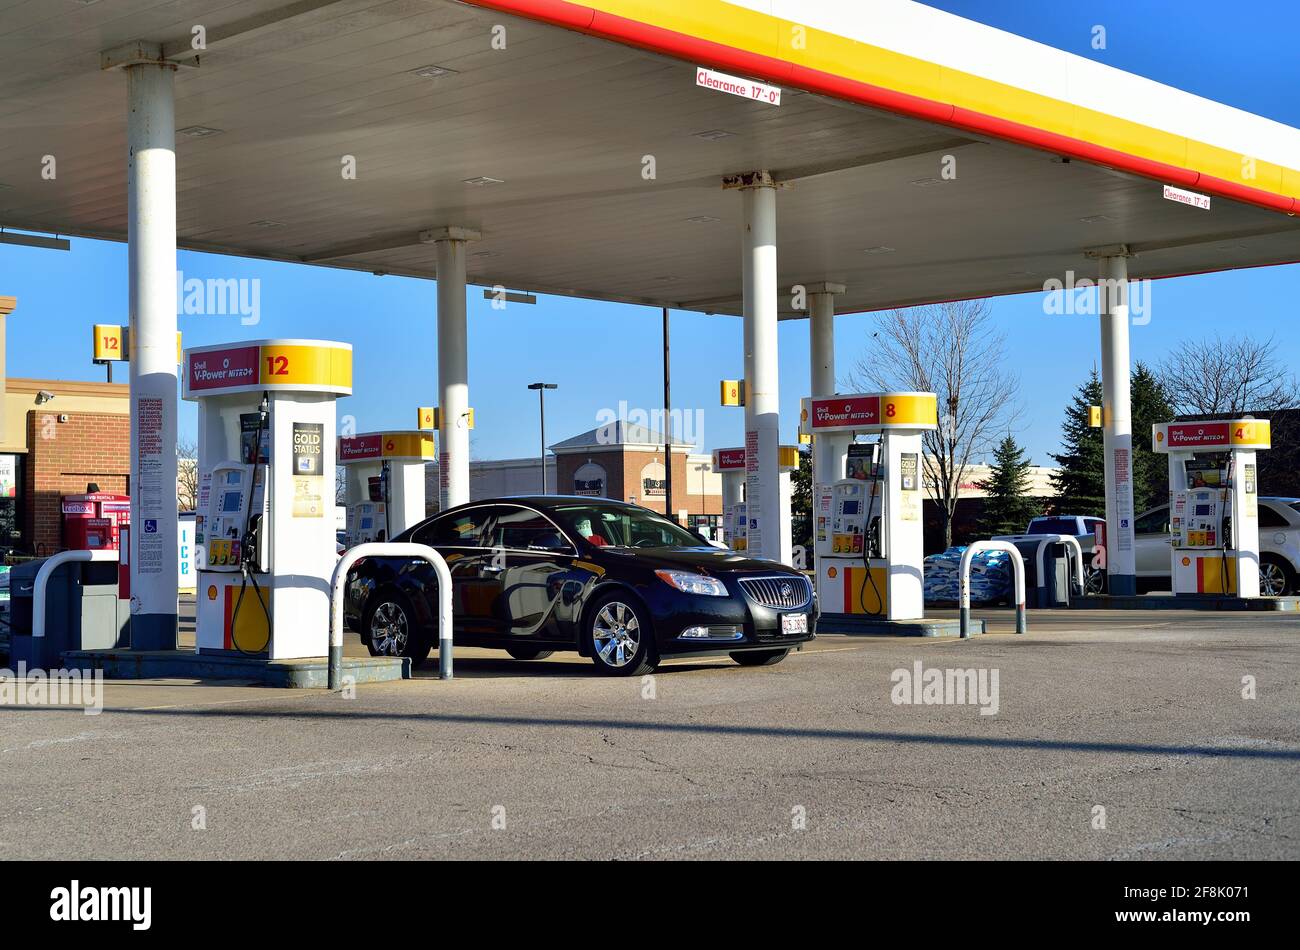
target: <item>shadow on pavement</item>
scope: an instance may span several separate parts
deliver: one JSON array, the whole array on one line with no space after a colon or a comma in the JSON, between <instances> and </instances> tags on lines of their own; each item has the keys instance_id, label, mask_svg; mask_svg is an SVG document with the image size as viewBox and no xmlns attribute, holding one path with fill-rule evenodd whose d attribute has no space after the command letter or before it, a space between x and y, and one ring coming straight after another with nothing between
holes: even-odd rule
<instances>
[{"instance_id":1,"label":"shadow on pavement","mask_svg":"<svg viewBox=\"0 0 1300 950\"><path fill-rule=\"evenodd\" d=\"M1098 742L920 734L868 730L820 729L730 725L715 723L640 722L590 718L576 719L521 716L402 712L305 710L299 707L281 712L244 708L179 709L171 708L105 710L105 714L120 715L266 719L280 714L298 721L344 719L419 723L524 727L534 726L589 730L618 730L627 732L842 741L982 749L1044 750L1053 751L1257 760L1300 761L1300 750L1247 748L1126 742ZM0 710L81 712L80 708L0 706Z\"/></svg>"}]
</instances>

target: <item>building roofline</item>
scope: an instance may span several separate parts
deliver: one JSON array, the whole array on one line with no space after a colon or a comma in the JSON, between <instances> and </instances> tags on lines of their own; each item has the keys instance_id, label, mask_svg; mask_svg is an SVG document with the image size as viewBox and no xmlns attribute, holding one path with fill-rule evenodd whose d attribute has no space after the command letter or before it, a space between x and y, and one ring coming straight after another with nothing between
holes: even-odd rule
<instances>
[{"instance_id":1,"label":"building roofline","mask_svg":"<svg viewBox=\"0 0 1300 950\"><path fill-rule=\"evenodd\" d=\"M20 377L7 377L6 390L10 392L28 393L35 394L43 390L71 395L100 396L126 399L129 394L129 385L125 383L118 383L39 379Z\"/></svg>"}]
</instances>

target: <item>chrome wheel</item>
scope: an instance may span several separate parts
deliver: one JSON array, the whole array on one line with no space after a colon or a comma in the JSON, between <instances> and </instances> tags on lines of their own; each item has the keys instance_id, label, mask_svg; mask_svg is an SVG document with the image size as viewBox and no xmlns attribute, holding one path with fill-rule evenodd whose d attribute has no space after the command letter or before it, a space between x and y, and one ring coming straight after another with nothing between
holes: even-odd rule
<instances>
[{"instance_id":1,"label":"chrome wheel","mask_svg":"<svg viewBox=\"0 0 1300 950\"><path fill-rule=\"evenodd\" d=\"M1284 568L1278 563L1266 560L1260 564L1259 573L1260 593L1264 596L1282 596L1287 592L1288 579Z\"/></svg>"},{"instance_id":2,"label":"chrome wheel","mask_svg":"<svg viewBox=\"0 0 1300 950\"><path fill-rule=\"evenodd\" d=\"M377 654L384 656L401 656L407 647L409 632L408 620L405 612L399 604L391 601L385 601L377 606L371 617L369 628L371 644Z\"/></svg>"},{"instance_id":3,"label":"chrome wheel","mask_svg":"<svg viewBox=\"0 0 1300 950\"><path fill-rule=\"evenodd\" d=\"M593 624L593 642L601 660L610 667L619 668L626 666L636 655L641 643L640 624L634 611L623 602L612 601L600 607Z\"/></svg>"},{"instance_id":4,"label":"chrome wheel","mask_svg":"<svg viewBox=\"0 0 1300 950\"><path fill-rule=\"evenodd\" d=\"M1085 594L1101 594L1105 592L1105 573L1097 568L1087 567L1084 572Z\"/></svg>"}]
</instances>

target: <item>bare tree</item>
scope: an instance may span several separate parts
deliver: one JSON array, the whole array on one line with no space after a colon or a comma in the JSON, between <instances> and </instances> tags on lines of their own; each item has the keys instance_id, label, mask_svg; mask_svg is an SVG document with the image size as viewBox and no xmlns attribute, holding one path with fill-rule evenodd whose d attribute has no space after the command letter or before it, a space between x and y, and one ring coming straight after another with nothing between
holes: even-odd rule
<instances>
[{"instance_id":1,"label":"bare tree","mask_svg":"<svg viewBox=\"0 0 1300 950\"><path fill-rule=\"evenodd\" d=\"M1274 336L1261 341L1246 337L1225 340L1216 334L1213 338L1182 342L1159 366L1159 377L1176 412L1181 415L1239 414L1250 412L1265 412L1298 406L1296 378L1276 356Z\"/></svg>"},{"instance_id":2,"label":"bare tree","mask_svg":"<svg viewBox=\"0 0 1300 950\"><path fill-rule=\"evenodd\" d=\"M876 314L877 326L849 381L858 390L913 390L937 393L939 429L923 434L923 472L929 494L940 505L946 546L953 544L953 525L960 485L968 479L971 462L989 452L1017 417L1018 379L1003 367L1005 339L993 326L988 302L975 299Z\"/></svg>"},{"instance_id":3,"label":"bare tree","mask_svg":"<svg viewBox=\"0 0 1300 950\"><path fill-rule=\"evenodd\" d=\"M194 511L197 506L198 486L197 445L194 440L182 439L177 441L177 501L178 511Z\"/></svg>"}]
</instances>

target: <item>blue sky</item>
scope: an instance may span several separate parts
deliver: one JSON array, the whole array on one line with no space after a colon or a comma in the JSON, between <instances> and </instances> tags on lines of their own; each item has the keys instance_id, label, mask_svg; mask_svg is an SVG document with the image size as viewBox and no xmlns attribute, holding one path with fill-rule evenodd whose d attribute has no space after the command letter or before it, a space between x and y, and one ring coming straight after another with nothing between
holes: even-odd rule
<instances>
[{"instance_id":1,"label":"blue sky","mask_svg":"<svg viewBox=\"0 0 1300 950\"><path fill-rule=\"evenodd\" d=\"M469 302L471 398L478 417L471 450L478 459L534 455L538 443L536 395L524 387L536 379L560 384L547 398L548 437L554 442L597 425L597 413L624 400L631 406L652 407L661 404L660 313L655 309L542 297L537 305L494 310L472 289ZM1293 125L1300 125L1300 59L1293 50L1300 5L1254 2L1247 17L1224 17L1220 3L1191 0L1178 3L1095 0L1070 4L1031 0L932 0L930 5ZM187 277L261 278L261 324L244 328L235 317L180 317L187 346L263 337L312 337L352 342L355 350L354 396L340 403L340 413L354 416L358 430L413 426L415 406L436 402L435 287L432 282L181 252L177 264ZM0 293L18 296L20 309L8 320L8 374L67 379L103 379L104 369L90 363L90 326L127 321L126 246L74 238L70 253L0 246ZM1157 282L1152 322L1132 329L1133 358L1152 362L1184 336L1204 336L1222 324L1226 333L1266 337L1276 332L1280 356L1300 364L1300 345L1288 330L1300 292L1300 264ZM1020 374L1026 410L1017 434L1038 464L1057 448L1062 408L1099 356L1099 333L1095 319L1044 316L1040 294L994 299L992 311L1008 338L1008 364ZM682 312L672 315L674 405L704 413L699 433L705 448L742 444L742 411L718 407L717 380L741 376L741 321ZM799 401L808 388L807 323L783 322L780 333L783 439L793 441ZM855 365L873 324L869 314L837 317L837 370L841 380ZM1091 30L1098 23L1107 28L1108 49L1090 49ZM194 433L195 408L182 403L181 435ZM591 331L614 323L620 329L618 344ZM585 340L583 359L574 361L573 340ZM125 380L125 364L117 364L116 379Z\"/></svg>"}]
</instances>

